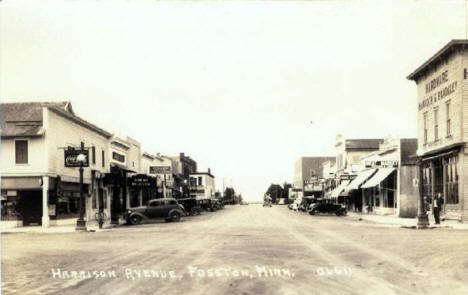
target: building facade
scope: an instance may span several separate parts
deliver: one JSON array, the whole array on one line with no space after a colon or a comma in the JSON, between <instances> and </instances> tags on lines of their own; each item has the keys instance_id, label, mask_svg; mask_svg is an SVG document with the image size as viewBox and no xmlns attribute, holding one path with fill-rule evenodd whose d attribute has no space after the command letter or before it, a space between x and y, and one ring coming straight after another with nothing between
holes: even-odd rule
<instances>
[{"instance_id":1,"label":"building facade","mask_svg":"<svg viewBox=\"0 0 468 295\"><path fill-rule=\"evenodd\" d=\"M373 213L381 215L392 215L402 217L413 218L417 216L418 196L418 188L414 180L417 178L417 170L416 159L412 156L416 153L417 147L417 139L402 139L387 137L381 145L378 151L369 154L363 157L362 161L367 169L361 172L361 174L368 173L369 177L367 177L358 185L356 190L350 195L360 199L354 202L359 205L356 211L368 213Z\"/></svg>"},{"instance_id":2,"label":"building facade","mask_svg":"<svg viewBox=\"0 0 468 295\"><path fill-rule=\"evenodd\" d=\"M78 216L80 194L79 173L78 168L65 167L65 150L79 149L82 143L89 152L89 167L84 167L83 179L85 195L85 218L89 220L94 219L94 214L101 207L106 214L110 213L110 204L107 190L103 181L104 175L108 172L107 159L108 145L111 134L75 115L70 102L60 102L56 103L9 103L1 105L1 151L0 149L2 180L2 226L41 225L46 228L50 225L75 222Z\"/></svg>"},{"instance_id":3,"label":"building facade","mask_svg":"<svg viewBox=\"0 0 468 295\"><path fill-rule=\"evenodd\" d=\"M318 187L322 185L316 185L316 181L323 179L323 173L322 164L328 161L333 161L336 159L333 157L301 157L296 161L295 165L293 187L293 191L296 196L296 200L307 196L311 196L318 193L322 193L323 189L318 190Z\"/></svg>"},{"instance_id":4,"label":"building facade","mask_svg":"<svg viewBox=\"0 0 468 295\"><path fill-rule=\"evenodd\" d=\"M444 201L441 214L443 218L460 220L464 222L468 222L468 149L466 145L468 138L468 40L452 40L406 78L416 83L417 94L418 147L417 154L422 170L421 180L423 187L423 196L429 204L436 194L442 194Z\"/></svg>"},{"instance_id":5,"label":"building facade","mask_svg":"<svg viewBox=\"0 0 468 295\"><path fill-rule=\"evenodd\" d=\"M215 177L211 174L211 170L209 168L207 172L198 172L190 174L190 196L199 200L214 198L216 192Z\"/></svg>"}]
</instances>

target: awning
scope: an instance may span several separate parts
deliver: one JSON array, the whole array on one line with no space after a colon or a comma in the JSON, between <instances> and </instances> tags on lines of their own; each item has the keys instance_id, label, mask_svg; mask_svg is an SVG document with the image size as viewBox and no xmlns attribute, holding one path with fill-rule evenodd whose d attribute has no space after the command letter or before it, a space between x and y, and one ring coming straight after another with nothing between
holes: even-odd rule
<instances>
[{"instance_id":1,"label":"awning","mask_svg":"<svg viewBox=\"0 0 468 295\"><path fill-rule=\"evenodd\" d=\"M343 181L339 186L332 191L330 196L331 198L335 198L339 197L339 196L347 186L349 182L350 181Z\"/></svg>"},{"instance_id":2,"label":"awning","mask_svg":"<svg viewBox=\"0 0 468 295\"><path fill-rule=\"evenodd\" d=\"M128 169L125 165L119 164L120 163L111 162L110 165L112 167L116 167L126 172L136 173L136 171Z\"/></svg>"},{"instance_id":3,"label":"awning","mask_svg":"<svg viewBox=\"0 0 468 295\"><path fill-rule=\"evenodd\" d=\"M394 171L397 170L394 168L380 168L365 184L360 187L363 188L369 188L374 187L378 185L385 179Z\"/></svg>"},{"instance_id":4,"label":"awning","mask_svg":"<svg viewBox=\"0 0 468 295\"><path fill-rule=\"evenodd\" d=\"M356 178L352 180L350 184L346 187L346 192L348 192L352 190L356 190L359 189L360 185L370 178L375 172L378 169L367 169L369 170L365 170L358 174Z\"/></svg>"}]
</instances>

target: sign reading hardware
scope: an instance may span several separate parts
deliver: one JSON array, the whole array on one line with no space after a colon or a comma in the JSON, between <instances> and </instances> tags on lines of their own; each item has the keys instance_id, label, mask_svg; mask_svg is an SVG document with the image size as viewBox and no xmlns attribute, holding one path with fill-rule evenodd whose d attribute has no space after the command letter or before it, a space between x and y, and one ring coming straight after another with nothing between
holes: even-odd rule
<instances>
[{"instance_id":1,"label":"sign reading hardware","mask_svg":"<svg viewBox=\"0 0 468 295\"><path fill-rule=\"evenodd\" d=\"M64 152L64 166L67 167L89 167L89 151L87 150L70 150L66 149ZM82 162L77 160L79 155L84 155L84 161Z\"/></svg>"},{"instance_id":2,"label":"sign reading hardware","mask_svg":"<svg viewBox=\"0 0 468 295\"><path fill-rule=\"evenodd\" d=\"M150 166L149 173L152 174L171 174L172 172L172 167L170 166Z\"/></svg>"}]
</instances>

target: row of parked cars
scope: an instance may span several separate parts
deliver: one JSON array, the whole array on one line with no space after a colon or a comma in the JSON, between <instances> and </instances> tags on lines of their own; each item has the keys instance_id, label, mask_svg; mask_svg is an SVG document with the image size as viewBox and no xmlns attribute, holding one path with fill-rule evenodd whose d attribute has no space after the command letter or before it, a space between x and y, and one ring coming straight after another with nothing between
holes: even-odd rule
<instances>
[{"instance_id":1,"label":"row of parked cars","mask_svg":"<svg viewBox=\"0 0 468 295\"><path fill-rule=\"evenodd\" d=\"M224 207L222 200L216 199L211 199L197 200L193 198L181 199L163 198L161 199L155 199L148 201L147 206L138 207L129 209L124 215L124 218L128 224L135 225L145 222L157 219L164 219L168 222L178 222L183 216L198 215L205 211L216 211Z\"/></svg>"},{"instance_id":2,"label":"row of parked cars","mask_svg":"<svg viewBox=\"0 0 468 295\"><path fill-rule=\"evenodd\" d=\"M345 216L347 213L346 207L342 204L331 203L320 199L313 199L309 202L307 201L299 203L292 203L287 206L290 210L307 212L311 215L328 214L334 214L338 216Z\"/></svg>"}]
</instances>

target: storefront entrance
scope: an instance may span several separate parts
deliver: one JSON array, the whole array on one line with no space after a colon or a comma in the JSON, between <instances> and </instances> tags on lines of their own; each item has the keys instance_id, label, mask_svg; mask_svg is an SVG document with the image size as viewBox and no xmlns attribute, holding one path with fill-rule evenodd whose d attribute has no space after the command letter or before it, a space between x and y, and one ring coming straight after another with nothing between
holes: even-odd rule
<instances>
[{"instance_id":1,"label":"storefront entrance","mask_svg":"<svg viewBox=\"0 0 468 295\"><path fill-rule=\"evenodd\" d=\"M34 225L42 225L42 191L19 191L18 194L19 195L18 206L20 213L23 218L23 226Z\"/></svg>"}]
</instances>

